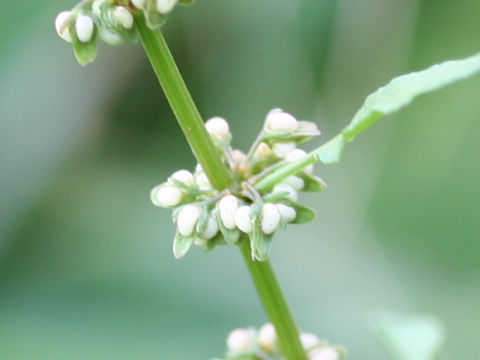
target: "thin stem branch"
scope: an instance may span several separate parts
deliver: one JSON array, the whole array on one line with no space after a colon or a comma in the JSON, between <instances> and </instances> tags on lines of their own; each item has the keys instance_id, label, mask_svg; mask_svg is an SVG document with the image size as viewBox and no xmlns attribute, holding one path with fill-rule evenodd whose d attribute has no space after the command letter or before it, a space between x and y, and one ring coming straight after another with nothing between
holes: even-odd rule
<instances>
[{"instance_id":1,"label":"thin stem branch","mask_svg":"<svg viewBox=\"0 0 480 360\"><path fill-rule=\"evenodd\" d=\"M221 190L230 187L233 183L233 178L231 173L224 164L209 135L206 130L202 119L178 69L166 42L160 30L152 30L147 27L143 14L140 12L136 14L136 26L143 46L171 107L179 123L196 158L205 172L214 188Z\"/></svg>"},{"instance_id":2,"label":"thin stem branch","mask_svg":"<svg viewBox=\"0 0 480 360\"><path fill-rule=\"evenodd\" d=\"M308 360L299 338L298 328L289 309L288 305L282 293L272 268L268 260L261 262L252 260L249 240L245 238L238 244L242 251L243 256L262 302L263 306L276 330L281 352L287 360Z\"/></svg>"}]
</instances>

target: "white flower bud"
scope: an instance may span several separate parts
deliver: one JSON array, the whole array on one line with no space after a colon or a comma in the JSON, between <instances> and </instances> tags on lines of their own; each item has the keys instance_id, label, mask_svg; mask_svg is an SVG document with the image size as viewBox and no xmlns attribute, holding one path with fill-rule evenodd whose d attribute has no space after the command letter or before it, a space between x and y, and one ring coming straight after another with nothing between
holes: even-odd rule
<instances>
[{"instance_id":1,"label":"white flower bud","mask_svg":"<svg viewBox=\"0 0 480 360\"><path fill-rule=\"evenodd\" d=\"M219 229L218 228L217 220L212 216L210 215L208 219L207 224L204 230L199 234L202 239L206 239L207 240L211 239L217 235Z\"/></svg>"},{"instance_id":2,"label":"white flower bud","mask_svg":"<svg viewBox=\"0 0 480 360\"><path fill-rule=\"evenodd\" d=\"M238 200L235 196L231 195L227 195L220 200L218 204L219 211L222 222L227 229L233 230L235 227L235 214L238 208Z\"/></svg>"},{"instance_id":3,"label":"white flower bud","mask_svg":"<svg viewBox=\"0 0 480 360\"><path fill-rule=\"evenodd\" d=\"M230 135L229 125L227 121L224 119L220 117L215 117L210 119L205 123L205 125L206 129L209 134L215 137L222 139L227 139Z\"/></svg>"},{"instance_id":4,"label":"white flower bud","mask_svg":"<svg viewBox=\"0 0 480 360\"><path fill-rule=\"evenodd\" d=\"M162 14L166 14L170 12L176 4L178 0L157 0L156 3L156 7L158 12Z\"/></svg>"},{"instance_id":5,"label":"white flower bud","mask_svg":"<svg viewBox=\"0 0 480 360\"><path fill-rule=\"evenodd\" d=\"M202 172L195 177L195 181L200 191L208 191L213 189L213 188L206 174Z\"/></svg>"},{"instance_id":6,"label":"white flower bud","mask_svg":"<svg viewBox=\"0 0 480 360\"><path fill-rule=\"evenodd\" d=\"M229 333L226 343L229 350L233 352L241 352L250 350L254 345L254 340L252 337L252 332L247 329L235 329Z\"/></svg>"},{"instance_id":7,"label":"white flower bud","mask_svg":"<svg viewBox=\"0 0 480 360\"><path fill-rule=\"evenodd\" d=\"M121 43L123 39L120 35L107 29L106 27L99 27L99 37L108 44L111 45L117 45Z\"/></svg>"},{"instance_id":8,"label":"white flower bud","mask_svg":"<svg viewBox=\"0 0 480 360\"><path fill-rule=\"evenodd\" d=\"M94 15L101 18L102 16L100 7L104 2L104 0L94 0L91 6L92 11Z\"/></svg>"},{"instance_id":9,"label":"white flower bud","mask_svg":"<svg viewBox=\"0 0 480 360\"><path fill-rule=\"evenodd\" d=\"M265 143L263 142L259 144L256 150L255 154L260 157L268 157L272 155L272 149Z\"/></svg>"},{"instance_id":10,"label":"white flower bud","mask_svg":"<svg viewBox=\"0 0 480 360\"><path fill-rule=\"evenodd\" d=\"M287 162L293 162L301 159L308 155L307 154L304 150L300 149L295 149L287 154L284 159ZM307 166L302 170L307 173L312 173L313 171L313 164Z\"/></svg>"},{"instance_id":11,"label":"white flower bud","mask_svg":"<svg viewBox=\"0 0 480 360\"><path fill-rule=\"evenodd\" d=\"M271 353L275 351L275 345L277 337L276 331L274 327L271 323L268 323L264 325L259 329L258 338L258 342L261 348L268 353Z\"/></svg>"},{"instance_id":12,"label":"white flower bud","mask_svg":"<svg viewBox=\"0 0 480 360\"><path fill-rule=\"evenodd\" d=\"M85 43L89 42L92 38L94 30L94 23L91 17L90 17L86 15L79 15L76 20L75 25L77 36L80 41Z\"/></svg>"},{"instance_id":13,"label":"white flower bud","mask_svg":"<svg viewBox=\"0 0 480 360\"><path fill-rule=\"evenodd\" d=\"M291 186L287 184L281 183L278 184L273 187L272 192L272 193L276 194L285 192L287 193L286 198L290 200L290 201L297 202L298 200L298 195L296 190Z\"/></svg>"},{"instance_id":14,"label":"white flower bud","mask_svg":"<svg viewBox=\"0 0 480 360\"><path fill-rule=\"evenodd\" d=\"M250 217L250 214L251 210L250 206L244 205L245 206L241 206L236 210L235 215L235 225L242 231L248 234L252 231L252 221Z\"/></svg>"},{"instance_id":15,"label":"white flower bud","mask_svg":"<svg viewBox=\"0 0 480 360\"><path fill-rule=\"evenodd\" d=\"M57 16L55 20L55 27L58 34L61 38L70 43L72 42L72 39L68 29L67 22L72 14L71 11L61 11Z\"/></svg>"},{"instance_id":16,"label":"white flower bud","mask_svg":"<svg viewBox=\"0 0 480 360\"><path fill-rule=\"evenodd\" d=\"M295 117L279 109L274 109L267 114L266 121L266 125L269 130L274 131L294 131L298 129L298 122Z\"/></svg>"},{"instance_id":17,"label":"white flower bud","mask_svg":"<svg viewBox=\"0 0 480 360\"><path fill-rule=\"evenodd\" d=\"M196 225L201 215L201 209L197 206L192 204L188 204L183 207L180 211L178 215L177 222L177 228L179 233L184 236L189 236L193 234Z\"/></svg>"},{"instance_id":18,"label":"white flower bud","mask_svg":"<svg viewBox=\"0 0 480 360\"><path fill-rule=\"evenodd\" d=\"M113 11L113 15L116 20L125 28L130 30L133 26L134 22L134 20L133 16L128 9L122 6L116 6L114 10Z\"/></svg>"},{"instance_id":19,"label":"white flower bud","mask_svg":"<svg viewBox=\"0 0 480 360\"><path fill-rule=\"evenodd\" d=\"M282 218L288 222L295 220L296 216L296 210L292 207L279 203L275 205Z\"/></svg>"},{"instance_id":20,"label":"white flower bud","mask_svg":"<svg viewBox=\"0 0 480 360\"><path fill-rule=\"evenodd\" d=\"M309 359L314 360L339 360L340 358L338 351L333 348L329 347L322 347L324 348L319 348L312 350L309 356Z\"/></svg>"},{"instance_id":21,"label":"white flower bud","mask_svg":"<svg viewBox=\"0 0 480 360\"><path fill-rule=\"evenodd\" d=\"M319 344L320 344L320 340L319 339L316 335L309 333L302 333L300 336L300 340L304 349L308 351Z\"/></svg>"},{"instance_id":22,"label":"white flower bud","mask_svg":"<svg viewBox=\"0 0 480 360\"><path fill-rule=\"evenodd\" d=\"M303 189L305 184L304 180L301 177L293 175L291 176L289 176L281 181L281 183L287 184L291 186L296 190L301 190Z\"/></svg>"},{"instance_id":23,"label":"white flower bud","mask_svg":"<svg viewBox=\"0 0 480 360\"><path fill-rule=\"evenodd\" d=\"M246 159L246 154L241 151L236 149L231 152L232 160L236 163L240 164L243 163Z\"/></svg>"},{"instance_id":24,"label":"white flower bud","mask_svg":"<svg viewBox=\"0 0 480 360\"><path fill-rule=\"evenodd\" d=\"M173 207L177 205L183 200L184 194L181 190L176 187L167 185L160 185L151 190L151 199L152 203L156 206L165 207Z\"/></svg>"},{"instance_id":25,"label":"white flower bud","mask_svg":"<svg viewBox=\"0 0 480 360\"><path fill-rule=\"evenodd\" d=\"M137 8L139 9L143 9L145 5L146 0L131 0L132 4Z\"/></svg>"},{"instance_id":26,"label":"white flower bud","mask_svg":"<svg viewBox=\"0 0 480 360\"><path fill-rule=\"evenodd\" d=\"M188 186L193 186L195 182L192 174L190 171L182 169L177 171L172 174L170 178L178 181Z\"/></svg>"},{"instance_id":27,"label":"white flower bud","mask_svg":"<svg viewBox=\"0 0 480 360\"><path fill-rule=\"evenodd\" d=\"M274 233L278 227L280 223L281 217L275 205L271 203L267 203L262 206L262 218L261 225L263 233L268 235Z\"/></svg>"},{"instance_id":28,"label":"white flower bud","mask_svg":"<svg viewBox=\"0 0 480 360\"><path fill-rule=\"evenodd\" d=\"M272 148L275 155L280 158L284 158L288 153L296 149L296 142L292 141L285 141L283 142L278 142L274 143Z\"/></svg>"}]
</instances>

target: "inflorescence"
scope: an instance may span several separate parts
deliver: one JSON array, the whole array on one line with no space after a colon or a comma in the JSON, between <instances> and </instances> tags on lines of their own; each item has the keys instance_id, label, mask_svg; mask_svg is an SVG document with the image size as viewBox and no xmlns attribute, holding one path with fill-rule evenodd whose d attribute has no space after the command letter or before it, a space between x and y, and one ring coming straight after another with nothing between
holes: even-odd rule
<instances>
[{"instance_id":1,"label":"inflorescence","mask_svg":"<svg viewBox=\"0 0 480 360\"><path fill-rule=\"evenodd\" d=\"M135 20L133 15L143 13L148 28L155 29L163 25L166 21L168 16L177 4L186 5L192 4L195 0L85 0L77 4L72 10L59 13L56 18L55 25L58 35L67 42L72 43L75 55L80 64L85 65L91 62L95 59L97 51L97 37L111 45L120 44L124 39L132 42L137 42L137 34L134 26Z\"/></svg>"},{"instance_id":2,"label":"inflorescence","mask_svg":"<svg viewBox=\"0 0 480 360\"><path fill-rule=\"evenodd\" d=\"M275 359L280 360L285 358L281 354L279 347L275 329L272 324L267 323L258 330L254 328L242 328L236 329L230 332L226 340L227 350L224 360L271 360ZM328 342L319 338L315 335L310 333L300 333L300 340L307 355L309 360L339 360L344 358L346 353L343 347L330 345Z\"/></svg>"},{"instance_id":3,"label":"inflorescence","mask_svg":"<svg viewBox=\"0 0 480 360\"><path fill-rule=\"evenodd\" d=\"M244 238L249 238L253 259L261 261L267 259L271 240L278 228L285 228L288 223L304 223L313 219L315 215L314 211L298 203L298 191L321 191L325 185L321 179L313 175L313 165L309 165L297 173L277 182L271 189L260 191L254 187L256 183L282 166L301 159L307 155L305 151L297 148L298 144L320 134L315 124L308 121L299 121L292 115L280 109L273 109L267 114L263 128L247 154L231 147L232 136L227 121L219 117L212 118L205 123L205 127L222 156L223 161L230 168L236 183L229 189L218 190L213 188L201 166L197 164L194 174L187 170L179 170L172 174L167 181L155 187L151 192L151 199L154 205L173 209L173 220L177 228L173 249L176 258L182 258L194 243L207 251L219 244L236 244Z\"/></svg>"}]
</instances>

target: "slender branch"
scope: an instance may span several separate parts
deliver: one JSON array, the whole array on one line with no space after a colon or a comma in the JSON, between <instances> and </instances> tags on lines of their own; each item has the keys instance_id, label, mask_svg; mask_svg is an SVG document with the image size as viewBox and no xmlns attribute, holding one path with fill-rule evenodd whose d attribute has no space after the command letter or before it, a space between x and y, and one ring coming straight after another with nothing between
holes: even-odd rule
<instances>
[{"instance_id":1,"label":"slender branch","mask_svg":"<svg viewBox=\"0 0 480 360\"><path fill-rule=\"evenodd\" d=\"M261 262L252 260L250 246L250 242L245 238L238 244L242 251L243 256L262 302L265 310L267 313L276 330L279 342L281 352L287 360L306 360L307 358L299 338L298 328L289 309L288 305L282 293L272 268L268 260Z\"/></svg>"},{"instance_id":2,"label":"slender branch","mask_svg":"<svg viewBox=\"0 0 480 360\"><path fill-rule=\"evenodd\" d=\"M230 187L233 183L233 178L230 172L224 164L220 156L204 126L203 121L177 67L166 42L160 30L152 30L147 27L143 14L139 12L135 15L137 30L144 48L171 107L179 123L196 158L205 172L214 188L221 190Z\"/></svg>"}]
</instances>

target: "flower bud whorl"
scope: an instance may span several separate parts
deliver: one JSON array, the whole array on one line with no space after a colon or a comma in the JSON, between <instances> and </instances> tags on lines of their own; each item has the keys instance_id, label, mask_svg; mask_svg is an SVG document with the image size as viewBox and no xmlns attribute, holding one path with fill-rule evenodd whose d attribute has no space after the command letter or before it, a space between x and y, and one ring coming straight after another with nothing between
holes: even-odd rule
<instances>
[{"instance_id":1,"label":"flower bud whorl","mask_svg":"<svg viewBox=\"0 0 480 360\"><path fill-rule=\"evenodd\" d=\"M180 211L177 220L177 226L178 232L182 235L187 237L192 235L195 229L195 227L201 215L201 209L197 206L192 204L188 204L183 207Z\"/></svg>"},{"instance_id":2,"label":"flower bud whorl","mask_svg":"<svg viewBox=\"0 0 480 360\"><path fill-rule=\"evenodd\" d=\"M178 205L182 200L185 194L181 190L176 187L168 185L160 185L151 190L151 199L152 203L156 206L163 207L173 207Z\"/></svg>"},{"instance_id":3,"label":"flower bud whorl","mask_svg":"<svg viewBox=\"0 0 480 360\"><path fill-rule=\"evenodd\" d=\"M251 209L250 206L244 205L245 206L241 206L236 210L235 215L235 225L243 232L248 233L246 234L251 233L252 229L252 222L250 216Z\"/></svg>"},{"instance_id":4,"label":"flower bud whorl","mask_svg":"<svg viewBox=\"0 0 480 360\"><path fill-rule=\"evenodd\" d=\"M174 7L176 4L178 0L157 0L156 3L156 7L158 12L162 14L166 14L170 12Z\"/></svg>"},{"instance_id":5,"label":"flower bud whorl","mask_svg":"<svg viewBox=\"0 0 480 360\"><path fill-rule=\"evenodd\" d=\"M275 205L282 218L288 222L294 221L296 218L296 210L293 208L289 206L279 203Z\"/></svg>"},{"instance_id":6,"label":"flower bud whorl","mask_svg":"<svg viewBox=\"0 0 480 360\"><path fill-rule=\"evenodd\" d=\"M340 358L338 351L331 347L323 347L315 349L314 350L310 352L309 359L314 360L339 360Z\"/></svg>"},{"instance_id":7,"label":"flower bud whorl","mask_svg":"<svg viewBox=\"0 0 480 360\"><path fill-rule=\"evenodd\" d=\"M235 196L231 195L226 195L219 201L218 205L221 219L223 224L227 229L231 230L235 229L235 214L238 208L238 200Z\"/></svg>"},{"instance_id":8,"label":"flower bud whorl","mask_svg":"<svg viewBox=\"0 0 480 360\"><path fill-rule=\"evenodd\" d=\"M177 171L172 174L170 178L178 181L184 184L189 186L193 186L195 182L192 174L190 171L182 169Z\"/></svg>"},{"instance_id":9,"label":"flower bud whorl","mask_svg":"<svg viewBox=\"0 0 480 360\"><path fill-rule=\"evenodd\" d=\"M295 149L287 154L285 157L285 161L288 162L293 162L301 159L307 156L307 154L304 150L300 149ZM304 172L309 173L309 174L313 172L313 164L310 164L303 169Z\"/></svg>"},{"instance_id":10,"label":"flower bud whorl","mask_svg":"<svg viewBox=\"0 0 480 360\"><path fill-rule=\"evenodd\" d=\"M272 192L272 193L276 194L285 192L286 194L287 192L286 198L291 201L296 202L298 201L298 195L296 190L291 186L287 184L281 183L278 184L273 187Z\"/></svg>"},{"instance_id":11,"label":"flower bud whorl","mask_svg":"<svg viewBox=\"0 0 480 360\"><path fill-rule=\"evenodd\" d=\"M85 43L89 42L92 38L94 29L94 23L91 17L90 17L86 15L79 15L76 20L75 24L75 28L77 36L80 41Z\"/></svg>"},{"instance_id":12,"label":"flower bud whorl","mask_svg":"<svg viewBox=\"0 0 480 360\"><path fill-rule=\"evenodd\" d=\"M295 117L279 109L275 109L269 112L266 118L266 125L269 130L274 131L296 131L298 128L298 122Z\"/></svg>"},{"instance_id":13,"label":"flower bud whorl","mask_svg":"<svg viewBox=\"0 0 480 360\"><path fill-rule=\"evenodd\" d=\"M246 329L235 329L229 333L226 343L229 350L233 352L241 352L250 350L253 347L254 343L251 332Z\"/></svg>"},{"instance_id":14,"label":"flower bud whorl","mask_svg":"<svg viewBox=\"0 0 480 360\"><path fill-rule=\"evenodd\" d=\"M145 5L146 0L131 0L132 4L138 9L143 9Z\"/></svg>"},{"instance_id":15,"label":"flower bud whorl","mask_svg":"<svg viewBox=\"0 0 480 360\"><path fill-rule=\"evenodd\" d=\"M287 154L296 149L296 142L292 141L285 141L283 142L275 142L272 147L273 151L276 156L280 158L284 158Z\"/></svg>"},{"instance_id":16,"label":"flower bud whorl","mask_svg":"<svg viewBox=\"0 0 480 360\"><path fill-rule=\"evenodd\" d=\"M271 353L275 351L275 345L277 337L276 331L274 327L271 323L267 323L260 328L258 335L258 342L261 348L268 353Z\"/></svg>"},{"instance_id":17,"label":"flower bud whorl","mask_svg":"<svg viewBox=\"0 0 480 360\"><path fill-rule=\"evenodd\" d=\"M116 6L114 10L113 11L113 15L116 20L126 29L130 29L133 27L134 21L133 15L132 15L128 9L122 6Z\"/></svg>"},{"instance_id":18,"label":"flower bud whorl","mask_svg":"<svg viewBox=\"0 0 480 360\"><path fill-rule=\"evenodd\" d=\"M280 223L281 217L275 205L271 203L265 203L262 208L262 218L261 225L263 233L267 235L274 233L278 227Z\"/></svg>"},{"instance_id":19,"label":"flower bud whorl","mask_svg":"<svg viewBox=\"0 0 480 360\"><path fill-rule=\"evenodd\" d=\"M55 20L55 27L58 34L61 38L70 43L72 42L72 39L70 34L69 31L67 22L71 16L71 11L61 11L57 16Z\"/></svg>"},{"instance_id":20,"label":"flower bud whorl","mask_svg":"<svg viewBox=\"0 0 480 360\"><path fill-rule=\"evenodd\" d=\"M298 176L292 175L293 176L289 176L281 181L281 183L287 184L293 187L294 189L298 191L303 189L305 185L305 182L302 178Z\"/></svg>"},{"instance_id":21,"label":"flower bud whorl","mask_svg":"<svg viewBox=\"0 0 480 360\"><path fill-rule=\"evenodd\" d=\"M220 139L227 139L230 135L229 125L227 121L224 119L220 117L216 117L209 119L205 124L206 129L209 134Z\"/></svg>"},{"instance_id":22,"label":"flower bud whorl","mask_svg":"<svg viewBox=\"0 0 480 360\"><path fill-rule=\"evenodd\" d=\"M199 234L202 239L206 239L207 240L211 239L217 235L219 228L218 230L218 225L216 220L215 217L214 217L210 215L207 222L207 225L203 231Z\"/></svg>"}]
</instances>

